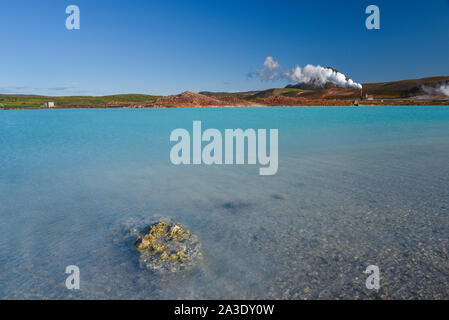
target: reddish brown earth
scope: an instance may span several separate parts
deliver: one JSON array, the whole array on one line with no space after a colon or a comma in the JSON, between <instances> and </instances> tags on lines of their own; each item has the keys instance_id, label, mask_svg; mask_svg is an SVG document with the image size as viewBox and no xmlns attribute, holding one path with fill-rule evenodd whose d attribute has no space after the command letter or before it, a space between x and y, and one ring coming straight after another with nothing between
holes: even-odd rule
<instances>
[{"instance_id":1,"label":"reddish brown earth","mask_svg":"<svg viewBox=\"0 0 449 320\"><path fill-rule=\"evenodd\" d=\"M187 91L180 94L162 97L156 100L154 104L155 107L187 107L208 106L223 106L223 102L217 99L198 94L190 91Z\"/></svg>"},{"instance_id":2,"label":"reddish brown earth","mask_svg":"<svg viewBox=\"0 0 449 320\"><path fill-rule=\"evenodd\" d=\"M349 99L354 95L352 91L339 92L338 88L336 88L331 91L323 93L319 98L312 99L304 97L276 96L272 96L254 101L250 101L235 97L236 96L218 96L212 97L188 91L180 94L160 98L154 102L153 107L210 107L239 106L304 106L319 105L324 106L345 105L349 105L353 104L353 100ZM335 95L346 98L347 99L329 99Z\"/></svg>"},{"instance_id":3,"label":"reddish brown earth","mask_svg":"<svg viewBox=\"0 0 449 320\"><path fill-rule=\"evenodd\" d=\"M210 97L189 91L187 91L180 94L164 97L157 99L154 103L153 107L212 107L235 106L251 106L255 104L245 100L230 96L218 97Z\"/></svg>"}]
</instances>

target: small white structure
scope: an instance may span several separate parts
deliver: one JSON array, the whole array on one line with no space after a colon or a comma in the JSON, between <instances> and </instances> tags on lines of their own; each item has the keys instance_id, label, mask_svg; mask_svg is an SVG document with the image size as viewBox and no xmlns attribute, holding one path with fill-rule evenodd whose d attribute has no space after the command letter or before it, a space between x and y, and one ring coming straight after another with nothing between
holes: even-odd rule
<instances>
[{"instance_id":1,"label":"small white structure","mask_svg":"<svg viewBox=\"0 0 449 320\"><path fill-rule=\"evenodd\" d=\"M374 100L374 96L372 95L370 95L366 94L366 100L370 100L370 101Z\"/></svg>"},{"instance_id":2,"label":"small white structure","mask_svg":"<svg viewBox=\"0 0 449 320\"><path fill-rule=\"evenodd\" d=\"M54 102L45 102L43 106L44 107L48 108L52 108L56 106L55 105Z\"/></svg>"}]
</instances>

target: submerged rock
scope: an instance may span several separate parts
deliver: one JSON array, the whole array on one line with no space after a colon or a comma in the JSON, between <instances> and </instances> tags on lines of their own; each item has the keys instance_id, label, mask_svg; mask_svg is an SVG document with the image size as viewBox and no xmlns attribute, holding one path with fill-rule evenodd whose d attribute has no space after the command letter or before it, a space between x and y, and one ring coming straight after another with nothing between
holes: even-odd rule
<instances>
[{"instance_id":1,"label":"submerged rock","mask_svg":"<svg viewBox=\"0 0 449 320\"><path fill-rule=\"evenodd\" d=\"M230 201L232 202L227 202L222 205L223 208L234 212L249 208L251 205L250 203L239 201Z\"/></svg>"},{"instance_id":2,"label":"submerged rock","mask_svg":"<svg viewBox=\"0 0 449 320\"><path fill-rule=\"evenodd\" d=\"M145 234L139 236L134 244L140 253L140 265L145 268L156 270L161 270L178 271L189 266L193 266L201 255L199 243L196 236L192 235L184 226L177 224L162 221L158 221L141 231Z\"/></svg>"},{"instance_id":3,"label":"submerged rock","mask_svg":"<svg viewBox=\"0 0 449 320\"><path fill-rule=\"evenodd\" d=\"M287 200L288 198L289 197L285 194L274 194L271 196L275 199L280 200Z\"/></svg>"}]
</instances>

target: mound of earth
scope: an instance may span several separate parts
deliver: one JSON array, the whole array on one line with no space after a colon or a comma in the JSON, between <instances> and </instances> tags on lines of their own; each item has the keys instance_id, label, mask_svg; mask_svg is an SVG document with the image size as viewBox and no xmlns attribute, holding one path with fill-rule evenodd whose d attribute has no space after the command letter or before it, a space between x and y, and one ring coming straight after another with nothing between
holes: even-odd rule
<instances>
[{"instance_id":1,"label":"mound of earth","mask_svg":"<svg viewBox=\"0 0 449 320\"><path fill-rule=\"evenodd\" d=\"M158 107L208 107L235 106L251 106L258 105L237 97L231 96L208 96L201 94L196 93L189 91L187 91L177 95L173 95L157 99L153 106Z\"/></svg>"},{"instance_id":2,"label":"mound of earth","mask_svg":"<svg viewBox=\"0 0 449 320\"><path fill-rule=\"evenodd\" d=\"M157 270L178 271L194 265L201 255L199 243L196 236L192 235L183 225L160 221L149 226L142 231L143 235L138 236L134 244L140 253L140 263L141 267L153 270Z\"/></svg>"},{"instance_id":3,"label":"mound of earth","mask_svg":"<svg viewBox=\"0 0 449 320\"><path fill-rule=\"evenodd\" d=\"M182 92L184 93L160 98L156 100L155 105L157 107L188 107L211 106L224 106L225 104L224 102L216 98L210 97L189 91Z\"/></svg>"}]
</instances>

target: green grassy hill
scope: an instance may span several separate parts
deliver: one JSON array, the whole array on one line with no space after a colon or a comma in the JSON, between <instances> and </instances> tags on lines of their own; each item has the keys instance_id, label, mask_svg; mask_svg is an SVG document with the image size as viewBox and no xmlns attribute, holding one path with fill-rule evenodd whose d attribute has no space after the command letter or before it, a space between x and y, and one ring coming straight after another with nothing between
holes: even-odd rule
<instances>
[{"instance_id":1,"label":"green grassy hill","mask_svg":"<svg viewBox=\"0 0 449 320\"><path fill-rule=\"evenodd\" d=\"M6 107L37 107L43 105L44 102L52 101L58 106L77 105L81 106L92 105L104 105L109 103L142 102L153 101L160 97L158 96L140 94L126 94L103 96L62 96L56 97L32 95L12 95L0 94L0 104Z\"/></svg>"}]
</instances>

